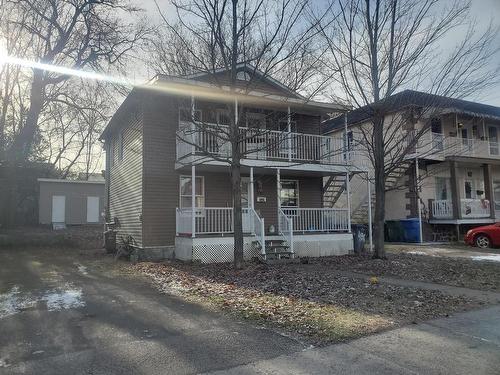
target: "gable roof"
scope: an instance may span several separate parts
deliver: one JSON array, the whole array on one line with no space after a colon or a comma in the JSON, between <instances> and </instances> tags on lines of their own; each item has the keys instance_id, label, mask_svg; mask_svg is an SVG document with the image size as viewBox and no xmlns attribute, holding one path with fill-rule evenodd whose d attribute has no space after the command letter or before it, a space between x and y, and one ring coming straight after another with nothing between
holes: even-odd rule
<instances>
[{"instance_id":1,"label":"gable roof","mask_svg":"<svg viewBox=\"0 0 500 375\"><path fill-rule=\"evenodd\" d=\"M275 79L248 63L239 63L236 67L237 73L244 72L248 73L251 78L249 87L256 86L252 88L258 91L261 84L268 84L266 85L274 89L276 94L288 97L300 99L304 99L306 98L288 87L281 82ZM223 79L225 74L228 70L224 68L220 68L210 72L203 72L186 75L180 77L187 79L211 83L210 82L215 75ZM243 83L248 81L239 81Z\"/></svg>"},{"instance_id":2,"label":"gable roof","mask_svg":"<svg viewBox=\"0 0 500 375\"><path fill-rule=\"evenodd\" d=\"M500 107L493 106L475 102L452 98L411 90L404 90L385 99L376 104L367 105L347 113L347 118L348 126L350 126L364 122L372 117L375 109L379 106L385 106L390 108L390 112L394 112L407 107L429 107L440 108L442 114L451 113L457 113L493 119L500 120ZM344 114L335 118L327 120L322 123L322 133L328 133L344 127Z\"/></svg>"}]
</instances>

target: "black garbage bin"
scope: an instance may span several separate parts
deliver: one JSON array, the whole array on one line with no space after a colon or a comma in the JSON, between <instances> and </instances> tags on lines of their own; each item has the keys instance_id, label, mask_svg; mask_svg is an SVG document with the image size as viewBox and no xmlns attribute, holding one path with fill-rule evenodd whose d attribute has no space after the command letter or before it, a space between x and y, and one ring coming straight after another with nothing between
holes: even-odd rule
<instances>
[{"instance_id":1,"label":"black garbage bin","mask_svg":"<svg viewBox=\"0 0 500 375\"><path fill-rule=\"evenodd\" d=\"M364 251L365 243L366 241L367 227L366 225L358 224L353 224L351 225L351 229L353 236L353 242L354 252L356 253L360 253Z\"/></svg>"},{"instance_id":2,"label":"black garbage bin","mask_svg":"<svg viewBox=\"0 0 500 375\"><path fill-rule=\"evenodd\" d=\"M112 229L111 229L104 231L105 248L107 253L111 254L116 252L116 231Z\"/></svg>"}]
</instances>

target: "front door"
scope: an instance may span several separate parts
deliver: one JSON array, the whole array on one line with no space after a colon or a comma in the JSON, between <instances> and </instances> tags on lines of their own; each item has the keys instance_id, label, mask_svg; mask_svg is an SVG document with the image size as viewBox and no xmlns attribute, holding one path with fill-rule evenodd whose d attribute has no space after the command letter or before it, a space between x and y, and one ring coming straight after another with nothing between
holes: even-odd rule
<instances>
[{"instance_id":1,"label":"front door","mask_svg":"<svg viewBox=\"0 0 500 375\"><path fill-rule=\"evenodd\" d=\"M497 132L497 128L493 126L489 126L488 128L489 146L489 151L491 155L499 155L498 136Z\"/></svg>"},{"instance_id":2,"label":"front door","mask_svg":"<svg viewBox=\"0 0 500 375\"><path fill-rule=\"evenodd\" d=\"M98 223L99 221L99 197L93 196L88 196L87 199L87 222L90 223Z\"/></svg>"},{"instance_id":3,"label":"front door","mask_svg":"<svg viewBox=\"0 0 500 375\"><path fill-rule=\"evenodd\" d=\"M243 214L242 216L242 220L243 232L249 233L252 232L251 224L252 216L249 214L248 209L251 208L250 199L251 194L250 193L250 179L247 177L241 177L241 201Z\"/></svg>"},{"instance_id":4,"label":"front door","mask_svg":"<svg viewBox=\"0 0 500 375\"><path fill-rule=\"evenodd\" d=\"M52 199L52 223L65 223L65 196L53 196Z\"/></svg>"}]
</instances>

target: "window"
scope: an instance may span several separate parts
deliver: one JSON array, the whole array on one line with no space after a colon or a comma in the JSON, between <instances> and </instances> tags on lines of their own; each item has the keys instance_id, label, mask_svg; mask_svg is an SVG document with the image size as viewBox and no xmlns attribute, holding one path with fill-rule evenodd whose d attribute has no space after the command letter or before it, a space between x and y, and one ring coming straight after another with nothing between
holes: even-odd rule
<instances>
[{"instance_id":1,"label":"window","mask_svg":"<svg viewBox=\"0 0 500 375\"><path fill-rule=\"evenodd\" d=\"M465 180L464 185L465 198L468 199L472 199L473 197L473 181L471 180Z\"/></svg>"},{"instance_id":2,"label":"window","mask_svg":"<svg viewBox=\"0 0 500 375\"><path fill-rule=\"evenodd\" d=\"M279 198L281 207L299 207L299 184L297 180L281 180L280 185Z\"/></svg>"},{"instance_id":3,"label":"window","mask_svg":"<svg viewBox=\"0 0 500 375\"><path fill-rule=\"evenodd\" d=\"M114 151L115 143L113 139L111 139L109 147L109 158L111 166L114 166L114 156L115 152Z\"/></svg>"},{"instance_id":4,"label":"window","mask_svg":"<svg viewBox=\"0 0 500 375\"><path fill-rule=\"evenodd\" d=\"M448 178L441 177L437 177L435 178L436 188L436 199L439 200L447 200L451 198L450 195L449 191L450 187L450 179Z\"/></svg>"},{"instance_id":5,"label":"window","mask_svg":"<svg viewBox=\"0 0 500 375\"><path fill-rule=\"evenodd\" d=\"M216 123L220 125L230 125L231 121L230 120L230 115L229 110L225 109L217 109L216 112Z\"/></svg>"},{"instance_id":6,"label":"window","mask_svg":"<svg viewBox=\"0 0 500 375\"><path fill-rule=\"evenodd\" d=\"M180 208L190 208L192 205L191 197L192 191L191 176L180 176ZM195 190L195 203L198 208L204 207L205 202L204 201L204 180L203 176L197 176L195 182L196 183Z\"/></svg>"}]
</instances>

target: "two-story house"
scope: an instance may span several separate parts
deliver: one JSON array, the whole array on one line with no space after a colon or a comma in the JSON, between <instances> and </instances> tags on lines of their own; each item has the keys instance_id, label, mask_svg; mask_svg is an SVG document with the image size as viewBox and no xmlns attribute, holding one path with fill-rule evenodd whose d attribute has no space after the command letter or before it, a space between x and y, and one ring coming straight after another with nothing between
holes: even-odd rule
<instances>
[{"instance_id":1,"label":"two-story house","mask_svg":"<svg viewBox=\"0 0 500 375\"><path fill-rule=\"evenodd\" d=\"M396 220L421 217L424 240L435 240L460 239L465 229L473 226L500 221L500 155L498 137L500 130L500 108L479 103L449 98L410 90L406 90L390 97L391 109L389 116L398 116L409 110L423 111L422 117L414 124L405 124L400 128L401 137L397 140L404 143L405 137L411 140L415 132L423 131L413 150L407 153L405 162L390 175L387 181L388 188L395 184L407 187L388 191L386 198L386 220ZM369 126L371 117L369 108L365 107L347 113L347 118L350 140L362 148L362 141L355 130L362 126ZM357 189L357 184L364 186L355 179L351 184L353 193L352 198L352 213L354 220L366 221L366 190ZM323 133L337 138L344 133L344 116L323 122ZM344 205L341 198L334 202L330 199L329 206L336 207ZM328 197L335 196L335 191L330 191Z\"/></svg>"},{"instance_id":2,"label":"two-story house","mask_svg":"<svg viewBox=\"0 0 500 375\"><path fill-rule=\"evenodd\" d=\"M107 214L114 222L120 238L129 238L145 257L168 257L206 262L229 261L233 260L233 203L229 164L222 159L231 155L231 146L227 142L222 144L210 126L219 131L230 124L228 106L234 105L240 133L256 131L256 135L243 137L240 145L243 156L241 163L244 246L244 258L265 257L278 250L291 256L316 256L344 254L353 249L349 210L323 206L323 180L325 176L345 175L356 171L341 139L321 135L321 122L328 113L344 110L341 106L308 100L277 81L246 65L239 65L237 77L245 91L235 97L226 86L220 84L228 73L222 70L212 74L195 74L183 77L159 76L144 87L136 88L125 99L102 134L106 151Z\"/></svg>"}]
</instances>

